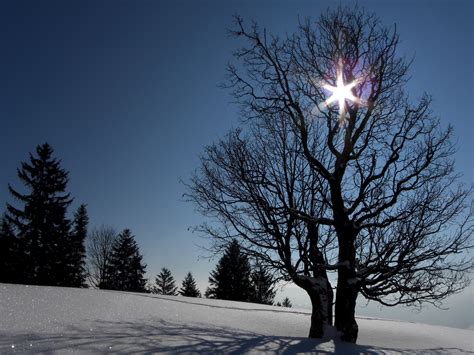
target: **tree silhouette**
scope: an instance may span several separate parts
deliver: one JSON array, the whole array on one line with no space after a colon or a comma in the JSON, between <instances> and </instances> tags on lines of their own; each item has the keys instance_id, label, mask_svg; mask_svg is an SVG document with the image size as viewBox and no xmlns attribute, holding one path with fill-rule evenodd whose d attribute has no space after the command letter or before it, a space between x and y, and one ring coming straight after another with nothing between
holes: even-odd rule
<instances>
[{"instance_id":1,"label":"tree silhouette","mask_svg":"<svg viewBox=\"0 0 474 355\"><path fill-rule=\"evenodd\" d=\"M69 286L80 287L86 287L86 276L85 259L86 257L85 242L87 235L88 217L86 207L83 203L77 210L74 216L73 224L73 228L69 238L69 254L67 257L68 266L70 269L69 282Z\"/></svg>"},{"instance_id":2,"label":"tree silhouette","mask_svg":"<svg viewBox=\"0 0 474 355\"><path fill-rule=\"evenodd\" d=\"M333 244L334 232L311 221L303 221L294 212L299 211L311 215L323 215L328 213L326 206L318 202L318 189L322 186L318 175L308 168L308 164L299 150L301 146L298 141L289 137L290 128L284 117L254 124L245 136L240 130L233 130L221 141L207 148L207 156L202 161L202 167L193 177L189 196L198 206L204 215L219 216L218 222L229 221L228 225L224 223L203 224L197 227L199 231L214 238L216 250L226 246L233 237L238 236L241 244L247 254L253 256L265 267L276 271L276 279L291 280L307 292L313 305L312 319L310 331L310 337L321 337L324 328L323 323L332 323L332 304L333 294L324 265L329 261L336 262L337 254Z\"/></svg>"},{"instance_id":3,"label":"tree silhouette","mask_svg":"<svg viewBox=\"0 0 474 355\"><path fill-rule=\"evenodd\" d=\"M279 307L281 307L292 308L292 304L289 298L287 297L285 297L282 302L277 302L275 305Z\"/></svg>"},{"instance_id":4,"label":"tree silhouette","mask_svg":"<svg viewBox=\"0 0 474 355\"><path fill-rule=\"evenodd\" d=\"M177 289L174 278L172 275L170 270L166 268L162 268L160 274L158 274L155 280L155 285L152 290L152 292L161 295L166 295L177 296Z\"/></svg>"},{"instance_id":5,"label":"tree silhouette","mask_svg":"<svg viewBox=\"0 0 474 355\"><path fill-rule=\"evenodd\" d=\"M287 297L286 296L282 302L281 306L284 307L288 308L292 308L292 304L289 298Z\"/></svg>"},{"instance_id":6,"label":"tree silhouette","mask_svg":"<svg viewBox=\"0 0 474 355\"><path fill-rule=\"evenodd\" d=\"M322 322L330 322L331 289L326 272L337 271L335 324L345 341L355 342L358 334L355 307L358 295L385 305L432 303L436 305L468 284L472 260L467 253L473 229L473 217L469 191L459 183L453 162L452 127L444 129L430 111L430 96L425 96L413 104L404 88L408 78L409 63L397 54L398 36L395 28L385 28L375 16L357 8L339 8L322 15L317 22L303 21L295 34L283 37L271 36L254 25L248 29L238 17L233 35L246 43L236 54L241 66L229 66L229 87L242 109L247 130L231 132L227 138L207 148L199 169L192 179L189 195L203 214L215 219L218 224L204 224L196 228L214 237L216 249L230 240L238 238L246 252L255 256L307 291L314 306L309 337L322 337ZM341 100L339 105L327 105L328 89L341 83L351 87L350 92L354 100Z\"/></svg>"},{"instance_id":7,"label":"tree silhouette","mask_svg":"<svg viewBox=\"0 0 474 355\"><path fill-rule=\"evenodd\" d=\"M36 148L37 158L30 154L30 162L21 164L18 174L19 179L30 192L22 194L9 185L9 190L13 197L23 206L18 208L8 203L6 217L8 221L14 228L19 239L21 253L23 257L22 269L18 270L22 283L27 283L45 285L68 285L65 254L67 255L68 247L67 243L68 239L70 222L66 217L66 211L72 200L65 191L68 180L68 173L60 167L60 161L52 157L53 149L46 143Z\"/></svg>"},{"instance_id":8,"label":"tree silhouette","mask_svg":"<svg viewBox=\"0 0 474 355\"><path fill-rule=\"evenodd\" d=\"M98 228L94 228L88 236L86 241L87 263L87 276L89 281L92 286L97 287L105 282L106 274L106 269L110 259L115 241L117 238L117 233L114 228L105 226L104 225Z\"/></svg>"},{"instance_id":9,"label":"tree silhouette","mask_svg":"<svg viewBox=\"0 0 474 355\"><path fill-rule=\"evenodd\" d=\"M0 282L5 283L17 283L21 282L18 272L22 263L21 255L19 252L19 243L17 238L14 233L12 228L5 216L4 215L0 221Z\"/></svg>"},{"instance_id":10,"label":"tree silhouette","mask_svg":"<svg viewBox=\"0 0 474 355\"><path fill-rule=\"evenodd\" d=\"M273 303L276 292L274 288L274 280L271 274L261 264L257 264L255 268L252 270L250 278L251 284L251 289L250 302L272 305Z\"/></svg>"},{"instance_id":11,"label":"tree silhouette","mask_svg":"<svg viewBox=\"0 0 474 355\"><path fill-rule=\"evenodd\" d=\"M191 273L192 272L188 272L183 281L181 289L179 290L179 294L183 296L190 297L201 297L201 293L198 288L196 282L193 277Z\"/></svg>"},{"instance_id":12,"label":"tree silhouette","mask_svg":"<svg viewBox=\"0 0 474 355\"><path fill-rule=\"evenodd\" d=\"M146 270L146 266L142 261L142 256L139 251L139 248L134 238L134 236L129 229L125 229L122 233L120 233L115 241L105 272L105 280L98 287L105 289L138 292L145 292L146 280L144 277Z\"/></svg>"},{"instance_id":13,"label":"tree silhouette","mask_svg":"<svg viewBox=\"0 0 474 355\"><path fill-rule=\"evenodd\" d=\"M242 253L239 243L234 239L227 246L223 255L216 266L215 270L211 272L209 279L210 286L206 293L206 297L211 298L215 298L224 300L245 301L249 301L251 293L250 275L251 271L250 264L246 255Z\"/></svg>"}]
</instances>

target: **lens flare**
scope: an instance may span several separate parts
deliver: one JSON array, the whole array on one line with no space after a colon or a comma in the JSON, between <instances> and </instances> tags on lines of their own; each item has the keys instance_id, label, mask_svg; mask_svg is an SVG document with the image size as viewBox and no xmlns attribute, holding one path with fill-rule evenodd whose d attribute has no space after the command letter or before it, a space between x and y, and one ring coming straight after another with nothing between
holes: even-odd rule
<instances>
[{"instance_id":1,"label":"lens flare","mask_svg":"<svg viewBox=\"0 0 474 355\"><path fill-rule=\"evenodd\" d=\"M328 84L324 84L323 88L331 92L332 94L329 98L325 100L324 105L327 106L334 102L338 102L339 112L339 118L338 120L340 127L344 126L346 122L346 99L355 102L359 102L359 98L358 98L352 93L352 89L357 85L357 80L355 80L350 83L346 85L344 82L342 72L342 65L340 65L337 73L336 86L333 86Z\"/></svg>"}]
</instances>

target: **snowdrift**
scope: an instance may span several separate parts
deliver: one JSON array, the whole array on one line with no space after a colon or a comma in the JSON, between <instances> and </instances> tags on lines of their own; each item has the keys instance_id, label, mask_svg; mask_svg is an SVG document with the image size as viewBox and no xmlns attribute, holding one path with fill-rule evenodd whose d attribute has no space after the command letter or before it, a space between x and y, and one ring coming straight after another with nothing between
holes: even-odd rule
<instances>
[{"instance_id":1,"label":"snowdrift","mask_svg":"<svg viewBox=\"0 0 474 355\"><path fill-rule=\"evenodd\" d=\"M474 331L437 326L380 319L359 318L359 338L357 346L333 340L335 333L331 327L325 340L306 339L311 315L308 310L290 309L246 303L236 302L97 290L0 284L0 353L49 352L62 353L129 352L190 353L272 353L291 354L295 353L378 354L396 353L407 354L419 353L434 354L461 354L474 351Z\"/></svg>"}]
</instances>

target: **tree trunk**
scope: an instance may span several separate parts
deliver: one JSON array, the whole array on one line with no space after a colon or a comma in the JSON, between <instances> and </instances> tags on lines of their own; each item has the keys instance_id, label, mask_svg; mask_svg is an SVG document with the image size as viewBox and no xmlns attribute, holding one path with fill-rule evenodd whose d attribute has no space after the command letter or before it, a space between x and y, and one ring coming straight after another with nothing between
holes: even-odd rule
<instances>
[{"instance_id":1,"label":"tree trunk","mask_svg":"<svg viewBox=\"0 0 474 355\"><path fill-rule=\"evenodd\" d=\"M355 252L353 239L345 239L340 238L339 243L339 258L338 279L336 295L335 318L335 325L338 331L342 331L341 340L353 343L356 342L358 334L358 326L355 317L355 306L359 288L356 276L355 261Z\"/></svg>"},{"instance_id":2,"label":"tree trunk","mask_svg":"<svg viewBox=\"0 0 474 355\"><path fill-rule=\"evenodd\" d=\"M310 297L312 305L312 309L311 322L310 329L308 337L311 338L322 338L324 334L324 326L323 307L320 296L317 291L311 290L313 291L307 291Z\"/></svg>"},{"instance_id":3,"label":"tree trunk","mask_svg":"<svg viewBox=\"0 0 474 355\"><path fill-rule=\"evenodd\" d=\"M306 290L310 298L312 305L311 325L308 337L313 338L322 338L324 334L324 324L332 324L332 304L333 294L331 286L326 275L318 277L298 276L294 283Z\"/></svg>"},{"instance_id":4,"label":"tree trunk","mask_svg":"<svg viewBox=\"0 0 474 355\"><path fill-rule=\"evenodd\" d=\"M355 312L356 300L358 292L356 287L350 285L338 282L336 297L335 318L335 323L337 330L342 331L341 340L353 343L357 342L358 332L358 326L355 317Z\"/></svg>"},{"instance_id":5,"label":"tree trunk","mask_svg":"<svg viewBox=\"0 0 474 355\"><path fill-rule=\"evenodd\" d=\"M327 276L327 272L325 267L326 261L323 254L318 246L319 236L319 230L317 224L314 222L306 222L309 245L309 259L311 262L310 269L313 277L308 279L311 282L303 287L307 292L311 299L313 311L312 318L316 320L320 318L326 324L332 325L332 318L333 314L332 310L333 298L333 294L332 287ZM314 332L310 329L310 337Z\"/></svg>"},{"instance_id":6,"label":"tree trunk","mask_svg":"<svg viewBox=\"0 0 474 355\"><path fill-rule=\"evenodd\" d=\"M327 285L327 321L328 325L333 325L333 310L334 294L332 288L332 286L328 280Z\"/></svg>"}]
</instances>

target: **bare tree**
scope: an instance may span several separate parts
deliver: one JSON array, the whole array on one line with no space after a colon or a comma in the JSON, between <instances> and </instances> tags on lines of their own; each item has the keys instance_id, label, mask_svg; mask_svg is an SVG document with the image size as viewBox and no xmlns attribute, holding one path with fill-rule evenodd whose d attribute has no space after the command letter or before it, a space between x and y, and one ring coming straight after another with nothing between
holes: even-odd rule
<instances>
[{"instance_id":1,"label":"bare tree","mask_svg":"<svg viewBox=\"0 0 474 355\"><path fill-rule=\"evenodd\" d=\"M269 264L283 267L289 275L296 265L300 268L305 259L323 252L323 257L313 263L320 270L337 270L337 286L335 308L335 324L345 341L355 342L359 333L354 311L358 294L386 305L431 303L437 305L448 296L468 286L472 260L468 254L473 230L473 213L470 189L463 187L454 169L451 126L444 129L430 111L430 98L427 94L418 102L411 101L404 89L410 64L397 54L398 35L395 28L384 28L375 16L356 8L340 8L323 14L317 22L303 21L295 35L283 37L271 36L254 25L247 29L241 18L236 18L236 28L231 34L247 43L236 54L240 67L229 66L229 85L235 98L242 106L242 114L250 126L266 127L265 135L271 132L271 125L287 127L280 146L287 147L287 153L274 155L274 161L266 166L264 157L272 148L261 153L253 144L257 135L251 136L252 144L240 144L238 140L209 148L202 160L201 169L193 178L191 195L204 214L215 217L223 229L248 242L248 248L267 256ZM312 254L306 251L311 241L320 238L302 237L305 233L321 235L330 242ZM279 239L290 245L291 254L302 254L302 259L291 266ZM296 167L293 175L284 170L272 176L274 165ZM328 105L328 91L339 94L337 105ZM251 193L236 195L228 190L239 185ZM337 261L332 263L326 252L336 247ZM238 223L236 217L239 204L243 205ZM288 163L287 154L295 156L295 163ZM243 171L241 175L228 173L233 169ZM207 229L217 239L223 236ZM240 147L235 154L228 147ZM305 278L309 282L319 285L313 278ZM257 169L264 162L263 170Z\"/></svg>"},{"instance_id":2,"label":"bare tree","mask_svg":"<svg viewBox=\"0 0 474 355\"><path fill-rule=\"evenodd\" d=\"M118 235L114 228L102 225L101 227L93 229L88 236L86 245L88 262L87 263L87 268L88 280L93 287L98 287L105 282L107 265L108 265L113 248L114 243Z\"/></svg>"},{"instance_id":3,"label":"bare tree","mask_svg":"<svg viewBox=\"0 0 474 355\"><path fill-rule=\"evenodd\" d=\"M291 280L307 292L311 300L313 307L309 337L319 337L323 336L323 323L332 323L332 310L333 292L327 276L326 267L328 260L334 262L338 259L333 244L335 234L326 226L317 224L312 220L304 220L299 214L324 216L327 212L324 204L318 201L317 192L323 188L319 176L315 174L301 153L301 144L292 137L291 127L283 117L275 119L271 116L268 120L254 121L247 133L236 130L229 133L225 139L207 148L201 167L192 178L188 196L196 203L200 212L214 218L214 223L204 223L196 228L199 232L213 237L215 249L221 249L235 238L239 239L241 246L247 254L257 259L265 268L269 268L276 272L276 279Z\"/></svg>"}]
</instances>

